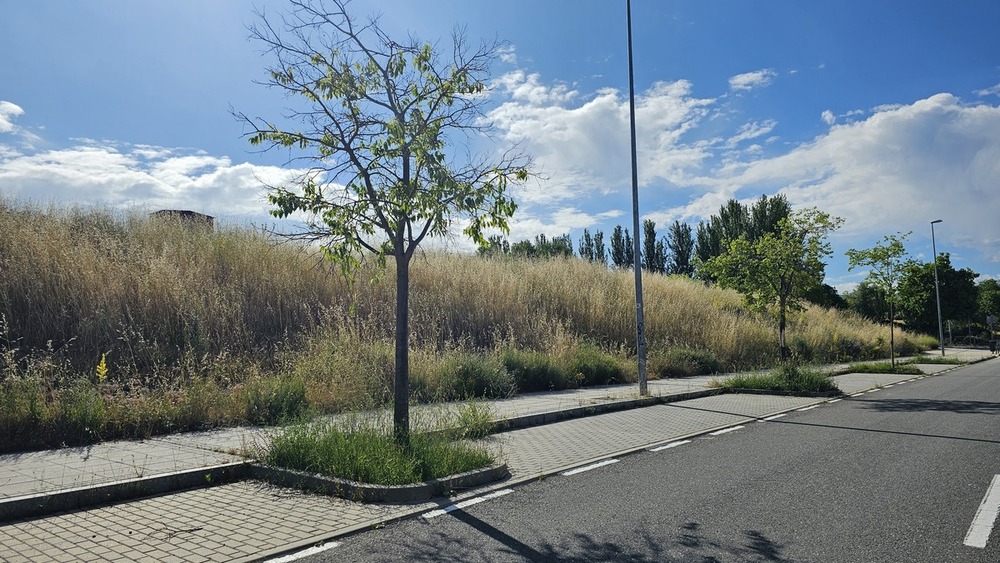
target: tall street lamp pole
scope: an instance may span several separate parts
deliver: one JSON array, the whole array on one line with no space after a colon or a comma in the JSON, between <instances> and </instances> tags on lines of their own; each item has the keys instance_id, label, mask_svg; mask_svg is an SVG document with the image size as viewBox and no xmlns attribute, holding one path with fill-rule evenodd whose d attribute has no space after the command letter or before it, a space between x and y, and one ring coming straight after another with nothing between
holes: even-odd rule
<instances>
[{"instance_id":1,"label":"tall street lamp pole","mask_svg":"<svg viewBox=\"0 0 1000 563\"><path fill-rule=\"evenodd\" d=\"M632 197L633 209L633 244L635 288L636 294L636 334L639 393L642 397L648 394L646 366L646 343L644 321L639 220L637 159L635 107L631 15L631 1L626 0L627 16L628 60L631 148Z\"/></svg>"},{"instance_id":2,"label":"tall street lamp pole","mask_svg":"<svg viewBox=\"0 0 1000 563\"><path fill-rule=\"evenodd\" d=\"M934 267L937 313L939 328L939 339L942 357L945 355L945 351L943 335L943 328L941 310L941 305L938 274L936 245L935 238L934 225L943 221L940 218L931 222L932 238L932 246Z\"/></svg>"}]
</instances>

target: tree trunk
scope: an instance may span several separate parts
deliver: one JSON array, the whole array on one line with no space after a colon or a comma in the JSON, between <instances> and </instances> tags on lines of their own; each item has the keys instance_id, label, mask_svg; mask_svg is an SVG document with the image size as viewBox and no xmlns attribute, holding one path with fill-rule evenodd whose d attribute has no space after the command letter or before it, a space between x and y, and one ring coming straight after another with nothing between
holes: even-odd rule
<instances>
[{"instance_id":1,"label":"tree trunk","mask_svg":"<svg viewBox=\"0 0 1000 563\"><path fill-rule=\"evenodd\" d=\"M395 346L394 409L393 413L394 435L396 443L402 447L409 447L409 409L408 326L409 256L405 253L397 253L396 258L396 311Z\"/></svg>"},{"instance_id":2,"label":"tree trunk","mask_svg":"<svg viewBox=\"0 0 1000 563\"><path fill-rule=\"evenodd\" d=\"M788 358L788 352L786 344L785 332L786 328L786 303L783 297L779 301L779 333L780 355L780 360L784 363Z\"/></svg>"},{"instance_id":3,"label":"tree trunk","mask_svg":"<svg viewBox=\"0 0 1000 563\"><path fill-rule=\"evenodd\" d=\"M890 317L889 321L890 325L890 355L891 365L894 370L895 366L894 341L894 310L893 303L891 300L889 304L890 308Z\"/></svg>"}]
</instances>

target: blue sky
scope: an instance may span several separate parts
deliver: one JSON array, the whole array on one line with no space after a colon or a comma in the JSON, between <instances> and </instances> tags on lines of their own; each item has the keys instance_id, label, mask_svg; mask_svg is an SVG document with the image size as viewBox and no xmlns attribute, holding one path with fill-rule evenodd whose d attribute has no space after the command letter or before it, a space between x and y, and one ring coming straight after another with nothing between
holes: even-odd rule
<instances>
[{"instance_id":1,"label":"blue sky","mask_svg":"<svg viewBox=\"0 0 1000 563\"><path fill-rule=\"evenodd\" d=\"M817 206L846 220L834 237L827 282L845 290L864 278L864 272L848 272L844 250L871 246L887 233L914 231L907 248L915 258L930 259L930 220L944 219L936 228L938 249L985 277L1000 278L1000 33L1000 3L991 0L821 1L774 0L704 1L634 0L632 5L639 137L640 214L664 228L675 219L694 223L714 213L729 197L750 201L764 194L784 193L796 207ZM167 207L199 210L240 225L270 223L260 181L280 181L287 154L254 154L228 109L275 119L291 101L257 84L270 62L249 39L244 25L254 22L253 5L277 15L287 4L236 0L90 0L83 2L0 2L0 195L47 204L95 204L147 211ZM511 45L493 71L490 115L503 142L521 141L546 179L517 189L519 208L512 224L512 240L569 232L578 241L584 227L608 231L631 222L625 0L356 0L350 5L357 16L381 13L383 28L397 36L408 32L447 48L454 26L463 25L471 39L499 37Z\"/></svg>"}]
</instances>

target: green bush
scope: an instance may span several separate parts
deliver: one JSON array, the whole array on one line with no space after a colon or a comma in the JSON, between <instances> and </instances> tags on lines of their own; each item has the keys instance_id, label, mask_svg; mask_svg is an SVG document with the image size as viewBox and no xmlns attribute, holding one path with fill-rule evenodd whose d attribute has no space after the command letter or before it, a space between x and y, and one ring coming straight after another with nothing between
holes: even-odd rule
<instances>
[{"instance_id":1,"label":"green bush","mask_svg":"<svg viewBox=\"0 0 1000 563\"><path fill-rule=\"evenodd\" d=\"M760 374L744 374L731 377L717 383L719 387L735 390L743 389L768 391L818 393L840 391L833 380L825 373L821 371L800 366L792 361L768 373Z\"/></svg>"},{"instance_id":2,"label":"green bush","mask_svg":"<svg viewBox=\"0 0 1000 563\"><path fill-rule=\"evenodd\" d=\"M505 398L513 395L516 389L516 384L514 379L499 360L493 356L456 352L446 356L435 368L439 372L436 378L437 388L434 394L437 399L446 401L476 398Z\"/></svg>"},{"instance_id":3,"label":"green bush","mask_svg":"<svg viewBox=\"0 0 1000 563\"><path fill-rule=\"evenodd\" d=\"M579 387L581 382L557 366L551 356L537 351L514 349L503 350L502 361L505 368L511 375L519 392L530 392L567 389Z\"/></svg>"},{"instance_id":4,"label":"green bush","mask_svg":"<svg viewBox=\"0 0 1000 563\"><path fill-rule=\"evenodd\" d=\"M588 343L583 343L576 350L569 363L569 371L581 379L584 386L604 385L616 383L622 383L628 381L627 373L620 361L613 356L603 351L595 345Z\"/></svg>"},{"instance_id":5,"label":"green bush","mask_svg":"<svg viewBox=\"0 0 1000 563\"><path fill-rule=\"evenodd\" d=\"M360 420L343 427L330 423L315 423L289 427L273 438L261 457L264 462L275 466L321 474L366 483L391 486L417 483L486 467L494 462L493 456L482 447L474 446L441 433L411 434L409 449L400 448L395 442L390 432L377 422Z\"/></svg>"},{"instance_id":6,"label":"green bush","mask_svg":"<svg viewBox=\"0 0 1000 563\"><path fill-rule=\"evenodd\" d=\"M51 421L51 425L62 437L63 442L68 445L76 445L94 443L100 439L105 421L104 412L104 400L96 388L88 382L83 382L60 391L60 398L55 419Z\"/></svg>"},{"instance_id":7,"label":"green bush","mask_svg":"<svg viewBox=\"0 0 1000 563\"><path fill-rule=\"evenodd\" d=\"M651 354L648 363L648 371L652 376L660 378L679 377L686 377L719 373L723 368L716 357L711 351L686 348L671 348L664 351L658 351Z\"/></svg>"},{"instance_id":8,"label":"green bush","mask_svg":"<svg viewBox=\"0 0 1000 563\"><path fill-rule=\"evenodd\" d=\"M249 423L265 425L285 423L303 418L308 413L308 403L306 397L306 387L304 382L297 378L286 377L281 379L256 380L249 383L247 387L247 396L246 418Z\"/></svg>"},{"instance_id":9,"label":"green bush","mask_svg":"<svg viewBox=\"0 0 1000 563\"><path fill-rule=\"evenodd\" d=\"M919 375L923 373L920 369L913 365L897 363L894 367L889 361L883 362L872 362L852 364L848 368L849 372L862 373L896 374Z\"/></svg>"}]
</instances>

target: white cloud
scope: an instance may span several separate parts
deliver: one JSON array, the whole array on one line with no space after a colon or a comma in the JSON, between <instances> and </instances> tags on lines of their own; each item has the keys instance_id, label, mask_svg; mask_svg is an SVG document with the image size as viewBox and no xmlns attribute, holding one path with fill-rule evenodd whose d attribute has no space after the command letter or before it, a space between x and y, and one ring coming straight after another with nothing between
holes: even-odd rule
<instances>
[{"instance_id":1,"label":"white cloud","mask_svg":"<svg viewBox=\"0 0 1000 563\"><path fill-rule=\"evenodd\" d=\"M497 51L500 60L506 63L516 65L518 61L516 51L516 46L512 45L505 45L500 47Z\"/></svg>"},{"instance_id":2,"label":"white cloud","mask_svg":"<svg viewBox=\"0 0 1000 563\"><path fill-rule=\"evenodd\" d=\"M762 69L756 71L740 74L730 77L729 82L730 89L734 91L749 91L758 88L768 86L777 77L777 73L772 69Z\"/></svg>"},{"instance_id":3,"label":"white cloud","mask_svg":"<svg viewBox=\"0 0 1000 563\"><path fill-rule=\"evenodd\" d=\"M0 181L5 195L40 203L98 204L118 208L176 208L191 209L222 217L264 217L267 209L262 182L278 184L297 172L269 166L255 166L248 163L232 163L228 158L186 153L180 149L93 142L63 149L24 154L7 150L0 161Z\"/></svg>"},{"instance_id":4,"label":"white cloud","mask_svg":"<svg viewBox=\"0 0 1000 563\"><path fill-rule=\"evenodd\" d=\"M24 110L16 104L8 101L0 100L0 133L11 133L15 131L16 127L13 123L13 119L23 114Z\"/></svg>"},{"instance_id":5,"label":"white cloud","mask_svg":"<svg viewBox=\"0 0 1000 563\"><path fill-rule=\"evenodd\" d=\"M734 147L740 142L757 138L769 134L777 125L777 121L771 119L758 121L745 124L738 129L735 135L729 138L726 142L725 147L730 148Z\"/></svg>"},{"instance_id":6,"label":"white cloud","mask_svg":"<svg viewBox=\"0 0 1000 563\"><path fill-rule=\"evenodd\" d=\"M824 110L821 114L821 119L828 125L834 125L836 122L836 117L831 110Z\"/></svg>"},{"instance_id":7,"label":"white cloud","mask_svg":"<svg viewBox=\"0 0 1000 563\"><path fill-rule=\"evenodd\" d=\"M529 186L518 193L523 200L536 203L552 203L577 198L590 193L611 193L631 184L628 99L615 89L602 89L582 104L571 105L577 94L562 87L551 88L541 85L536 75L515 74L507 75L504 85L511 99L492 111L489 117L508 140L522 143L523 148L534 157L537 167L547 178L541 186ZM707 113L714 100L694 98L691 94L691 84L685 81L657 83L636 98L636 113L640 185L647 185L657 179L679 179L685 170L697 166L711 154L703 141L684 142L684 137Z\"/></svg>"},{"instance_id":8,"label":"white cloud","mask_svg":"<svg viewBox=\"0 0 1000 563\"><path fill-rule=\"evenodd\" d=\"M991 87L984 89L977 90L973 93L976 95L982 97L993 95L1000 96L1000 83L999 83Z\"/></svg>"},{"instance_id":9,"label":"white cloud","mask_svg":"<svg viewBox=\"0 0 1000 563\"><path fill-rule=\"evenodd\" d=\"M513 100L533 105L554 104L562 104L570 101L577 95L577 91L571 90L565 83L554 86L541 85L539 73L533 73L529 74L520 69L505 74L497 79L497 83Z\"/></svg>"},{"instance_id":10,"label":"white cloud","mask_svg":"<svg viewBox=\"0 0 1000 563\"><path fill-rule=\"evenodd\" d=\"M1000 191L996 186L1000 173L1000 107L988 105L967 106L951 94L940 94L903 106L888 106L865 120L834 127L829 132L780 156L727 165L716 171L714 190L685 207L686 213L713 213L725 199L736 193L784 193L795 206L815 206L847 219L840 236L880 236L888 232L924 229L931 218L943 218L956 234L947 240L950 244L977 249L987 258L1000 256L1000 224L995 215L1000 206Z\"/></svg>"}]
</instances>

